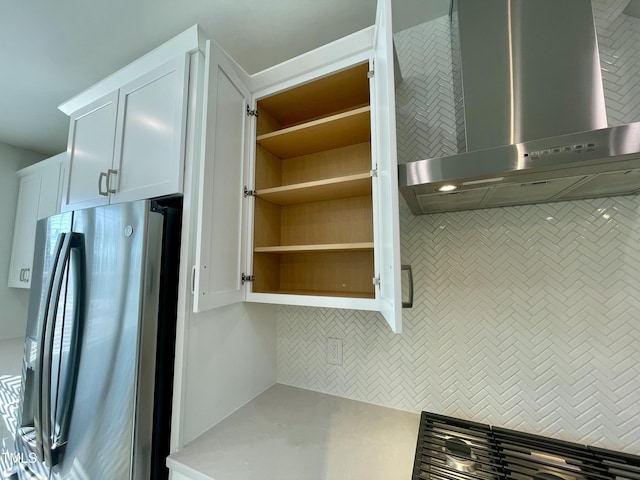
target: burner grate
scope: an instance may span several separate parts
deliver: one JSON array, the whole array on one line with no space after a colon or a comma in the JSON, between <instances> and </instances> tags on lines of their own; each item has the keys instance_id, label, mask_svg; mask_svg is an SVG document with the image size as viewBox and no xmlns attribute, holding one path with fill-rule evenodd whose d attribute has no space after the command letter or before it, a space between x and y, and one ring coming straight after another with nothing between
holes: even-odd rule
<instances>
[{"instance_id":1,"label":"burner grate","mask_svg":"<svg viewBox=\"0 0 640 480\"><path fill-rule=\"evenodd\" d=\"M497 453L493 447L491 436L491 430L488 426L471 422L465 422L454 418L432 414L427 415L423 414L421 418L420 433L416 453L416 460L414 464L414 479L451 480L495 480L501 477L499 459Z\"/></svg>"},{"instance_id":2,"label":"burner grate","mask_svg":"<svg viewBox=\"0 0 640 480\"><path fill-rule=\"evenodd\" d=\"M448 480L640 480L640 456L611 451L496 427L435 414L422 412L414 466L413 479Z\"/></svg>"},{"instance_id":3,"label":"burner grate","mask_svg":"<svg viewBox=\"0 0 640 480\"><path fill-rule=\"evenodd\" d=\"M506 478L518 480L612 480L611 476L590 451L584 446L540 436L499 428L492 429L503 464Z\"/></svg>"},{"instance_id":4,"label":"burner grate","mask_svg":"<svg viewBox=\"0 0 640 480\"><path fill-rule=\"evenodd\" d=\"M587 447L596 457L602 465L615 480L640 480L640 457L634 455L611 451L594 447Z\"/></svg>"}]
</instances>

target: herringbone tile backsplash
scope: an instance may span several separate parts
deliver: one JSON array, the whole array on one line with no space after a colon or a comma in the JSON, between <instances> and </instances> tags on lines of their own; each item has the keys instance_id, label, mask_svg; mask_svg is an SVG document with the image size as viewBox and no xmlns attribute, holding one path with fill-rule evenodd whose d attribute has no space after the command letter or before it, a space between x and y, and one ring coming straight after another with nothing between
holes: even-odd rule
<instances>
[{"instance_id":1,"label":"herringbone tile backsplash","mask_svg":"<svg viewBox=\"0 0 640 480\"><path fill-rule=\"evenodd\" d=\"M421 216L417 218L402 206L402 258L413 266L417 302L403 314L403 334L393 335L381 316L368 312L281 306L278 323L278 382L412 411L425 410L640 454L640 197L613 198ZM327 337L343 338L344 366L326 364Z\"/></svg>"},{"instance_id":2,"label":"herringbone tile backsplash","mask_svg":"<svg viewBox=\"0 0 640 480\"><path fill-rule=\"evenodd\" d=\"M369 312L280 306L278 325L278 382L416 412L425 410L603 447L640 454L640 196L610 198L419 216L412 215L401 198L401 227L402 261L413 266L416 293L414 308L403 312L403 334L394 336L380 315ZM399 148L406 161L427 151L430 155L456 151L455 117L451 104L453 91L446 68L446 21L436 20L431 30L401 32L396 38L405 81L405 89L398 92ZM638 56L640 48L630 48L628 43L640 41L640 20L617 16L627 3L623 0L597 0L595 11L599 28L610 27L600 54L611 56L605 86L610 124L639 120L640 110L631 101L621 102L628 110L610 106L610 99L639 87L640 81L629 81L630 70L639 68L640 60L625 67L620 58ZM434 69L413 79L410 57L424 63L424 43L419 53L411 50L412 35L417 46L422 34L431 35L441 61L428 61ZM344 360L342 367L326 363L327 337L343 338ZM410 95L424 95L429 99L423 106L410 105ZM418 129L420 139L414 140L414 132L401 132L408 126Z\"/></svg>"}]
</instances>

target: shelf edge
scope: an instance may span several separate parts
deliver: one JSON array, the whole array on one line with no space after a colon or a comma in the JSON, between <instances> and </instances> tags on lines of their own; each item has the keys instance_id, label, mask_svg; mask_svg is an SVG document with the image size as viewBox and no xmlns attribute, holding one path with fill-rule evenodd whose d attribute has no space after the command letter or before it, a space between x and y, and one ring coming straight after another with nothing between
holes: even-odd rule
<instances>
[{"instance_id":1,"label":"shelf edge","mask_svg":"<svg viewBox=\"0 0 640 480\"><path fill-rule=\"evenodd\" d=\"M326 244L306 245L275 246L267 247L254 247L254 253L294 253L344 251L362 251L373 250L374 246L373 242L359 242L355 243Z\"/></svg>"}]
</instances>

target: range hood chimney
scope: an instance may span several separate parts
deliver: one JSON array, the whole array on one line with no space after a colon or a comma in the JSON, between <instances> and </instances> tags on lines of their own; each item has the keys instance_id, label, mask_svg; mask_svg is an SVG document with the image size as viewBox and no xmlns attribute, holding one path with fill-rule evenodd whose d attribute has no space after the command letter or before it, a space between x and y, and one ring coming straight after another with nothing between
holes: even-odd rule
<instances>
[{"instance_id":1,"label":"range hood chimney","mask_svg":"<svg viewBox=\"0 0 640 480\"><path fill-rule=\"evenodd\" d=\"M453 58L460 58L461 66L466 130L467 152L577 132L606 128L607 122L595 27L591 5L588 0L454 0L453 7L458 12L452 16L452 29L458 29L459 43Z\"/></svg>"},{"instance_id":2,"label":"range hood chimney","mask_svg":"<svg viewBox=\"0 0 640 480\"><path fill-rule=\"evenodd\" d=\"M456 102L457 116L465 120L458 123L466 140L466 153L445 157L421 160L399 166L400 189L414 214L419 214L627 194L640 192L640 123L609 128L593 12L590 0L453 0L451 11L452 59L461 68L453 68L456 91L462 98Z\"/></svg>"}]
</instances>

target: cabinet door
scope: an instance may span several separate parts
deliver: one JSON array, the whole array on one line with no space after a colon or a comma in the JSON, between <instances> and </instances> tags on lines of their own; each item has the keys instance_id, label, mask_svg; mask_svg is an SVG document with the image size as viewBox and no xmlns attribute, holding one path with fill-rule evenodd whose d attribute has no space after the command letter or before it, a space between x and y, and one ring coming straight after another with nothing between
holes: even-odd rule
<instances>
[{"instance_id":1,"label":"cabinet door","mask_svg":"<svg viewBox=\"0 0 640 480\"><path fill-rule=\"evenodd\" d=\"M232 60L218 47L207 42L205 65L203 124L203 144L199 175L199 186L198 225L194 290L194 312L202 311L242 301L244 297L244 287L241 280L244 264L244 207L243 188L245 184L246 158L248 150L248 124L247 107L250 101L250 94L243 81L234 70Z\"/></svg>"},{"instance_id":2,"label":"cabinet door","mask_svg":"<svg viewBox=\"0 0 640 480\"><path fill-rule=\"evenodd\" d=\"M156 197L182 192L188 88L188 55L180 56L127 84L120 89L113 169L109 176L110 202L116 203Z\"/></svg>"},{"instance_id":3,"label":"cabinet door","mask_svg":"<svg viewBox=\"0 0 640 480\"><path fill-rule=\"evenodd\" d=\"M42 167L40 171L41 182L37 218L38 220L60 213L60 200L61 190L64 184L64 175L66 172L66 153L63 153L42 162Z\"/></svg>"},{"instance_id":4,"label":"cabinet door","mask_svg":"<svg viewBox=\"0 0 640 480\"><path fill-rule=\"evenodd\" d=\"M118 92L116 91L99 99L71 115L70 130L68 142L69 162L69 172L68 179L63 197L62 210L66 211L108 204L108 199L106 191L106 173L112 167L116 122Z\"/></svg>"},{"instance_id":5,"label":"cabinet door","mask_svg":"<svg viewBox=\"0 0 640 480\"><path fill-rule=\"evenodd\" d=\"M29 288L33 258L36 226L38 210L41 177L39 173L34 173L21 178L19 188L10 265L8 287Z\"/></svg>"},{"instance_id":6,"label":"cabinet door","mask_svg":"<svg viewBox=\"0 0 640 480\"><path fill-rule=\"evenodd\" d=\"M60 213L62 209L64 194L69 177L68 173L69 169L68 155L65 151L64 153L59 154L60 159L59 174L59 178L58 191L56 201L56 206L57 210L56 213Z\"/></svg>"},{"instance_id":7,"label":"cabinet door","mask_svg":"<svg viewBox=\"0 0 640 480\"><path fill-rule=\"evenodd\" d=\"M380 278L378 297L380 301L380 310L394 333L401 333L402 327L400 262L399 217L395 115L394 68L391 11L391 0L378 0L374 46L374 75L371 80L372 103L371 107L373 132L372 139L372 151L378 174L373 185L374 219L374 234L377 247L376 260L376 271Z\"/></svg>"}]
</instances>

